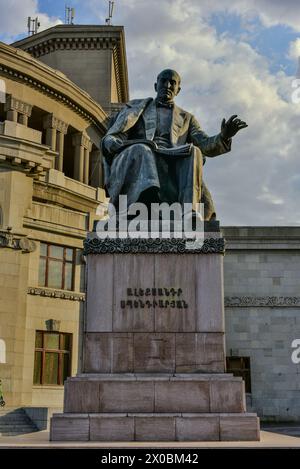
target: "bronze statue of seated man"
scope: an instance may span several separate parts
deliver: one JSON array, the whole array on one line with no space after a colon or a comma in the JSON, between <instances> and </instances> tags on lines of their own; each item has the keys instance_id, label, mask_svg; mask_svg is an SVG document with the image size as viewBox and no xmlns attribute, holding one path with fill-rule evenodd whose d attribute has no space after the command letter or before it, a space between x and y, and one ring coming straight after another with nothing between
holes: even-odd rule
<instances>
[{"instance_id":1,"label":"bronze statue of seated man","mask_svg":"<svg viewBox=\"0 0 300 469\"><path fill-rule=\"evenodd\" d=\"M231 148L231 139L241 129L248 126L234 115L227 120L223 119L220 133L214 136L209 137L201 128L195 117L175 104L174 99L180 91L181 78L175 70L166 69L160 73L154 86L157 94L156 98L136 99L131 101L118 113L107 132L102 141L102 147L105 160L105 183L112 204L118 207L118 197L122 194L127 195L128 206L135 202L144 202L148 204L155 202L166 202L170 204L174 202L196 204L200 202L204 203L204 220L211 220L216 218L213 201L202 177L203 164L206 157L214 157L229 152Z\"/></svg>"}]
</instances>

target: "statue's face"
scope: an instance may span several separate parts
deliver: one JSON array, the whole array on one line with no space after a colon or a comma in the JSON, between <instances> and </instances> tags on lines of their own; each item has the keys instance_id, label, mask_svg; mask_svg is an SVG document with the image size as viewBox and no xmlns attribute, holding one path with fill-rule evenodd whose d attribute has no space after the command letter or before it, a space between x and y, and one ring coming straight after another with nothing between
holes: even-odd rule
<instances>
[{"instance_id":1,"label":"statue's face","mask_svg":"<svg viewBox=\"0 0 300 469\"><path fill-rule=\"evenodd\" d=\"M171 71L167 71L161 73L158 78L157 83L155 83L155 90L157 93L157 99L167 102L172 102L177 94L179 93L180 89L180 81L179 76L175 73Z\"/></svg>"}]
</instances>

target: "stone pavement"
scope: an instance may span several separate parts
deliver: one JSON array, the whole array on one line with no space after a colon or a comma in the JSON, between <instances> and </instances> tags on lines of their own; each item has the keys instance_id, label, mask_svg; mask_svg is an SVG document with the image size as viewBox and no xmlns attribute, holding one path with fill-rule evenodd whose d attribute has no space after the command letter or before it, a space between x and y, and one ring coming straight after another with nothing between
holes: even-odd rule
<instances>
[{"instance_id":1,"label":"stone pavement","mask_svg":"<svg viewBox=\"0 0 300 469\"><path fill-rule=\"evenodd\" d=\"M9 437L0 437L0 450L6 448L126 448L130 449L135 448L202 448L300 448L300 424L264 424L261 433L261 441L245 442L185 442L126 442L122 443L118 442L49 442L49 431L42 431L29 434Z\"/></svg>"}]
</instances>

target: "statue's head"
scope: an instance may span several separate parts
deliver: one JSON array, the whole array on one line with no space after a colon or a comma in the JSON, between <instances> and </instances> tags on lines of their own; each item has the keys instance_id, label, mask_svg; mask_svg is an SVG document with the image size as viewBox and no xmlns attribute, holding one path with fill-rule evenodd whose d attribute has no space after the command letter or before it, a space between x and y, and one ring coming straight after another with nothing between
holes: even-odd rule
<instances>
[{"instance_id":1,"label":"statue's head","mask_svg":"<svg viewBox=\"0 0 300 469\"><path fill-rule=\"evenodd\" d=\"M175 70L169 69L164 69L157 77L157 81L154 86L155 90L157 93L157 99L166 102L172 102L177 95L180 91L180 85L181 79L179 74Z\"/></svg>"}]
</instances>

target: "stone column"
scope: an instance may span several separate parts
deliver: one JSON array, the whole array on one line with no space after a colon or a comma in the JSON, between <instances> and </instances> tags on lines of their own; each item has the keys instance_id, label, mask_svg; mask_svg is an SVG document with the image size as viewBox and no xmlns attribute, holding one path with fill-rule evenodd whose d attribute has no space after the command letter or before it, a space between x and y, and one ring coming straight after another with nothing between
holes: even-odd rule
<instances>
[{"instance_id":1,"label":"stone column","mask_svg":"<svg viewBox=\"0 0 300 469\"><path fill-rule=\"evenodd\" d=\"M56 151L58 153L58 157L56 160L55 169L60 170L58 171L63 171L63 164L64 142L64 137L67 132L68 124L62 121L57 118L52 114L48 114L44 119L43 124L44 129L46 129L46 144L50 147L52 151Z\"/></svg>"},{"instance_id":2,"label":"stone column","mask_svg":"<svg viewBox=\"0 0 300 469\"><path fill-rule=\"evenodd\" d=\"M64 142L64 136L65 134L61 132L58 132L57 148L59 154L57 162L57 167L56 169L60 171L63 171L63 160Z\"/></svg>"},{"instance_id":3,"label":"stone column","mask_svg":"<svg viewBox=\"0 0 300 469\"><path fill-rule=\"evenodd\" d=\"M74 179L79 180L77 181L83 182L83 173L84 153L84 149L83 145L75 144L75 149L74 168Z\"/></svg>"},{"instance_id":4,"label":"stone column","mask_svg":"<svg viewBox=\"0 0 300 469\"><path fill-rule=\"evenodd\" d=\"M8 95L5 104L5 110L7 113L7 119L14 122L18 123L18 116L20 120L20 124L27 126L28 124L28 119L31 115L32 109L32 105L29 104L16 98L11 95Z\"/></svg>"},{"instance_id":5,"label":"stone column","mask_svg":"<svg viewBox=\"0 0 300 469\"><path fill-rule=\"evenodd\" d=\"M82 132L73 135L72 139L72 143L75 147L74 170L74 179L75 179L88 185L89 169L89 155L91 148L91 144L90 140L88 136Z\"/></svg>"},{"instance_id":6,"label":"stone column","mask_svg":"<svg viewBox=\"0 0 300 469\"><path fill-rule=\"evenodd\" d=\"M7 120L15 122L19 121L18 120L18 112L15 110L8 110L7 113Z\"/></svg>"},{"instance_id":7,"label":"stone column","mask_svg":"<svg viewBox=\"0 0 300 469\"><path fill-rule=\"evenodd\" d=\"M89 142L87 146L87 148L85 148L84 157L84 183L88 185L89 183L89 174L90 158L90 154L92 146L91 142Z\"/></svg>"},{"instance_id":8,"label":"stone column","mask_svg":"<svg viewBox=\"0 0 300 469\"><path fill-rule=\"evenodd\" d=\"M101 150L96 150L92 151L90 156L91 160L91 185L94 187L103 187L104 183L103 179L103 158Z\"/></svg>"},{"instance_id":9,"label":"stone column","mask_svg":"<svg viewBox=\"0 0 300 469\"><path fill-rule=\"evenodd\" d=\"M19 119L19 123L23 125L28 126L28 116L25 114L20 114Z\"/></svg>"},{"instance_id":10,"label":"stone column","mask_svg":"<svg viewBox=\"0 0 300 469\"><path fill-rule=\"evenodd\" d=\"M46 145L49 146L52 151L56 151L56 139L57 133L56 129L52 128L46 128Z\"/></svg>"}]
</instances>

